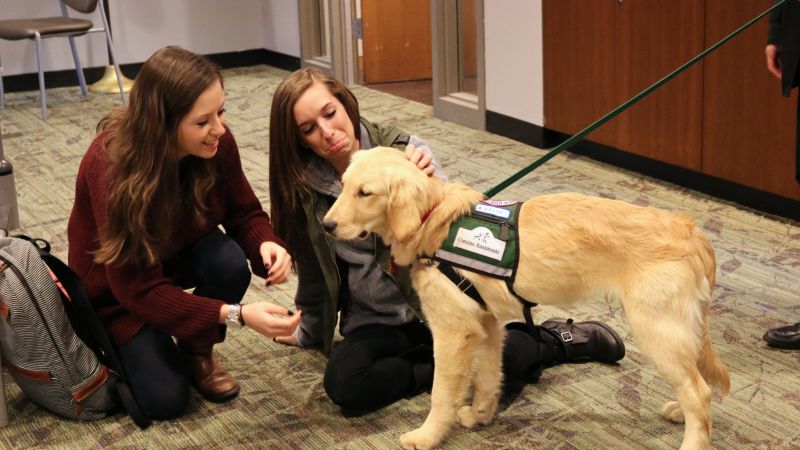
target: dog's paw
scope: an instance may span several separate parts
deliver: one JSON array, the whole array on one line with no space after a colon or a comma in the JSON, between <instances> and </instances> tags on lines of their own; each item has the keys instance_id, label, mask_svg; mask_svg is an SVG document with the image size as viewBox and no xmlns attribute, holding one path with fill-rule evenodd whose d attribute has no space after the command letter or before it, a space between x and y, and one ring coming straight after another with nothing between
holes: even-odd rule
<instances>
[{"instance_id":1,"label":"dog's paw","mask_svg":"<svg viewBox=\"0 0 800 450\"><path fill-rule=\"evenodd\" d=\"M458 410L457 415L460 424L467 428L472 428L479 424L484 425L491 423L494 414L488 410L482 411L476 411L474 406L463 406Z\"/></svg>"},{"instance_id":2,"label":"dog's paw","mask_svg":"<svg viewBox=\"0 0 800 450\"><path fill-rule=\"evenodd\" d=\"M458 420L461 425L467 428L472 428L477 425L478 421L477 416L473 411L472 406L468 405L460 407L457 413Z\"/></svg>"},{"instance_id":3,"label":"dog's paw","mask_svg":"<svg viewBox=\"0 0 800 450\"><path fill-rule=\"evenodd\" d=\"M434 448L439 443L437 439L421 427L415 430L403 434L400 438L400 442L403 448L407 450L426 450Z\"/></svg>"},{"instance_id":4,"label":"dog's paw","mask_svg":"<svg viewBox=\"0 0 800 450\"><path fill-rule=\"evenodd\" d=\"M661 411L661 415L668 420L675 423L684 423L684 417L682 409L677 401L671 401L666 403L663 407Z\"/></svg>"}]
</instances>

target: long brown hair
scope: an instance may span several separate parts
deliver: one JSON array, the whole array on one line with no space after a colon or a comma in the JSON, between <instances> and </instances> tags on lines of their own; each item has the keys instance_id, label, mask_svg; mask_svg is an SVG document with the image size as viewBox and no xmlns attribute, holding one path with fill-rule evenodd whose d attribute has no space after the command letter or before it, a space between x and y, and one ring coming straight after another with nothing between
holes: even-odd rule
<instances>
[{"instance_id":1,"label":"long brown hair","mask_svg":"<svg viewBox=\"0 0 800 450\"><path fill-rule=\"evenodd\" d=\"M357 99L347 87L331 76L315 68L307 67L294 72L281 82L273 96L270 116L269 161L269 174L271 215L275 232L286 242L289 253L295 258L300 231L297 225L313 218L303 218L302 206L300 202L300 194L310 190L305 175L305 165L313 152L305 145L294 117L294 106L298 99L315 83L323 84L333 96L341 102L353 125L356 139L360 139L360 117Z\"/></svg>"},{"instance_id":2,"label":"long brown hair","mask_svg":"<svg viewBox=\"0 0 800 450\"><path fill-rule=\"evenodd\" d=\"M129 104L118 109L100 121L97 127L97 133L107 131L104 143L110 162L108 214L107 227L100 231L100 247L94 258L99 263L154 265L169 251L172 235L178 223L190 217L201 223L207 210L205 198L215 181L216 158L208 160L191 157L180 159L177 147L177 127L199 96L215 82L223 83L220 68L206 58L175 46L159 49L141 67L130 92Z\"/></svg>"}]
</instances>

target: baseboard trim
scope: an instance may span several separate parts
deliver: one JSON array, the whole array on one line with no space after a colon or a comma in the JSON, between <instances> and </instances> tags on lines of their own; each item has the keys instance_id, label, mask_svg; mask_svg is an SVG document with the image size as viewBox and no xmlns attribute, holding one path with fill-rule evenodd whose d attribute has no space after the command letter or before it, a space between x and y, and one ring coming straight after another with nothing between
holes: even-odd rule
<instances>
[{"instance_id":1,"label":"baseboard trim","mask_svg":"<svg viewBox=\"0 0 800 450\"><path fill-rule=\"evenodd\" d=\"M522 120L491 111L486 110L486 131L513 139L538 148L546 148L546 141L545 130L543 127L526 122Z\"/></svg>"},{"instance_id":2,"label":"baseboard trim","mask_svg":"<svg viewBox=\"0 0 800 450\"><path fill-rule=\"evenodd\" d=\"M787 198L698 172L630 153L611 147L584 140L571 147L568 151L619 167L692 189L728 201L769 214L800 222L800 201ZM571 136L493 112L487 111L487 131L495 133L538 148L553 148Z\"/></svg>"},{"instance_id":3,"label":"baseboard trim","mask_svg":"<svg viewBox=\"0 0 800 450\"><path fill-rule=\"evenodd\" d=\"M291 71L300 68L300 58L264 49L253 49L244 51L220 53L205 55L223 68L245 67L254 65L265 64L282 69ZM28 73L3 77L5 92L38 91L38 73ZM77 74L73 68L69 70L52 71L44 73L45 85L49 88L78 86ZM105 67L84 68L84 74L87 84L92 84L101 78L105 71ZM141 68L142 63L121 64L120 68L126 78L133 79Z\"/></svg>"}]
</instances>

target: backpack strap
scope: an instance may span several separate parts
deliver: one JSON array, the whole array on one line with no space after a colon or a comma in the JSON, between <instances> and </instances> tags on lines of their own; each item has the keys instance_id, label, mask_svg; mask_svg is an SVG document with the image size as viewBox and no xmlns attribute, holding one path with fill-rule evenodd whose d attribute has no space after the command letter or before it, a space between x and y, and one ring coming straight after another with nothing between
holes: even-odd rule
<instances>
[{"instance_id":1,"label":"backpack strap","mask_svg":"<svg viewBox=\"0 0 800 450\"><path fill-rule=\"evenodd\" d=\"M117 393L124 408L134 421L141 429L146 429L153 421L144 415L132 395L124 369L117 355L116 350L90 302L81 281L71 268L55 256L49 253L50 245L46 240L21 235L16 237L29 241L34 244L42 258L50 270L53 277L60 290L69 301L65 306L70 321L80 325L83 336L76 332L85 343L90 342L96 344L88 346L95 352L97 357L119 376L115 386Z\"/></svg>"}]
</instances>

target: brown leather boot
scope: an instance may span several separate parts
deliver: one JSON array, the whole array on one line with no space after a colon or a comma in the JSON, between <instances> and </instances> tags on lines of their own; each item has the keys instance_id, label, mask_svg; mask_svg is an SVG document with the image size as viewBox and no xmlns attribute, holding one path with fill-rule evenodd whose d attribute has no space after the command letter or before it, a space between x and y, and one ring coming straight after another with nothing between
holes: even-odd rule
<instances>
[{"instance_id":1,"label":"brown leather boot","mask_svg":"<svg viewBox=\"0 0 800 450\"><path fill-rule=\"evenodd\" d=\"M237 381L217 363L212 353L212 345L204 345L179 343L179 346L184 353L190 378L193 385L207 400L217 403L227 402L237 396L240 391L240 387Z\"/></svg>"}]
</instances>

